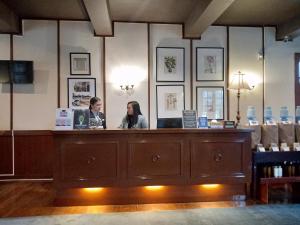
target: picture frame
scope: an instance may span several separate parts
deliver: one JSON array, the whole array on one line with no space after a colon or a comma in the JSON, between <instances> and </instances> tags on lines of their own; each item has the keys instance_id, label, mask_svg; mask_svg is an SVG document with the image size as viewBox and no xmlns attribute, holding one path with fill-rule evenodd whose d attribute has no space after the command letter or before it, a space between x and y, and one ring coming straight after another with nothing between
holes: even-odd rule
<instances>
[{"instance_id":1,"label":"picture frame","mask_svg":"<svg viewBox=\"0 0 300 225\"><path fill-rule=\"evenodd\" d=\"M182 116L182 111L185 110L185 89L184 85L156 85L156 108L157 118L181 118Z\"/></svg>"},{"instance_id":2,"label":"picture frame","mask_svg":"<svg viewBox=\"0 0 300 225\"><path fill-rule=\"evenodd\" d=\"M185 80L185 48L183 47L156 47L156 82L184 82Z\"/></svg>"},{"instance_id":3,"label":"picture frame","mask_svg":"<svg viewBox=\"0 0 300 225\"><path fill-rule=\"evenodd\" d=\"M90 53L83 53L75 52L71 52L70 55L70 74L73 75L91 75L91 66Z\"/></svg>"},{"instance_id":4,"label":"picture frame","mask_svg":"<svg viewBox=\"0 0 300 225\"><path fill-rule=\"evenodd\" d=\"M205 116L210 120L214 119L219 120L224 120L224 87L222 86L197 86L196 89L196 108L198 112L198 116L201 117L201 116Z\"/></svg>"},{"instance_id":5,"label":"picture frame","mask_svg":"<svg viewBox=\"0 0 300 225\"><path fill-rule=\"evenodd\" d=\"M68 106L69 108L78 109L84 109L89 107L89 102L92 97L96 96L96 78L67 78L68 84Z\"/></svg>"},{"instance_id":6,"label":"picture frame","mask_svg":"<svg viewBox=\"0 0 300 225\"><path fill-rule=\"evenodd\" d=\"M197 47L196 50L196 81L224 81L224 48L220 47Z\"/></svg>"}]
</instances>

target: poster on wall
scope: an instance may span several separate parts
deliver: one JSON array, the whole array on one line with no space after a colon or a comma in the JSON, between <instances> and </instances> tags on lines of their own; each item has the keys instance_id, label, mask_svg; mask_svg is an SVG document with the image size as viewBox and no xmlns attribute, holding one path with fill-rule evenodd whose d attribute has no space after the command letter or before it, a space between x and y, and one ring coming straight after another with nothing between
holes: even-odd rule
<instances>
[{"instance_id":1,"label":"poster on wall","mask_svg":"<svg viewBox=\"0 0 300 225\"><path fill-rule=\"evenodd\" d=\"M91 68L90 57L90 53L76 53L72 52L74 53L70 53L70 74L73 75L91 75Z\"/></svg>"},{"instance_id":2,"label":"poster on wall","mask_svg":"<svg viewBox=\"0 0 300 225\"><path fill-rule=\"evenodd\" d=\"M156 50L156 81L159 82L184 82L185 74L185 58L184 60L185 53L185 49L181 47L157 47Z\"/></svg>"},{"instance_id":3,"label":"poster on wall","mask_svg":"<svg viewBox=\"0 0 300 225\"><path fill-rule=\"evenodd\" d=\"M197 88L196 86L196 97L198 116L201 117L207 117L207 119L212 120L210 119L223 120L224 118L224 87L221 86L213 87L198 86Z\"/></svg>"},{"instance_id":4,"label":"poster on wall","mask_svg":"<svg viewBox=\"0 0 300 225\"><path fill-rule=\"evenodd\" d=\"M185 108L184 91L184 85L157 85L156 88L156 102L157 114L157 118L177 118L182 117L182 112Z\"/></svg>"},{"instance_id":5,"label":"poster on wall","mask_svg":"<svg viewBox=\"0 0 300 225\"><path fill-rule=\"evenodd\" d=\"M209 48L201 47L197 47L196 50L196 80L199 81L224 81L224 48L211 47Z\"/></svg>"},{"instance_id":6,"label":"poster on wall","mask_svg":"<svg viewBox=\"0 0 300 225\"><path fill-rule=\"evenodd\" d=\"M68 107L70 108L77 109L88 108L89 106L89 102L92 97L96 96L96 78L68 78Z\"/></svg>"}]
</instances>

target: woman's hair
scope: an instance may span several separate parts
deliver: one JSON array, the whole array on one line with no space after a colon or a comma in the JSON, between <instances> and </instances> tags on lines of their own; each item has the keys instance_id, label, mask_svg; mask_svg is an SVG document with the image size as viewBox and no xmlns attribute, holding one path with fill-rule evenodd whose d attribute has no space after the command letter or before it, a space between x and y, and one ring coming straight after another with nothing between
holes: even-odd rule
<instances>
[{"instance_id":1,"label":"woman's hair","mask_svg":"<svg viewBox=\"0 0 300 225\"><path fill-rule=\"evenodd\" d=\"M127 103L127 107L130 103L132 105L133 111L133 115L128 115L128 112L126 118L126 119L128 123L132 123L132 125L136 124L138 121L138 116L141 115L142 115L140 108L140 106L138 102L136 101L131 101Z\"/></svg>"},{"instance_id":2,"label":"woman's hair","mask_svg":"<svg viewBox=\"0 0 300 225\"><path fill-rule=\"evenodd\" d=\"M92 105L93 105L99 101L100 101L102 100L98 97L92 97L90 100L90 104L89 109L91 110L92 109Z\"/></svg>"}]
</instances>

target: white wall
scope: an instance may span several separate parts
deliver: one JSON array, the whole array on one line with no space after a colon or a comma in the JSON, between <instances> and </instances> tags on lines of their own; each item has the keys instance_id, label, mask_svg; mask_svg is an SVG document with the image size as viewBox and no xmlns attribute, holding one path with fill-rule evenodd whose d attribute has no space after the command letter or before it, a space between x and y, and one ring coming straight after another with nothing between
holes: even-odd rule
<instances>
[{"instance_id":1,"label":"white wall","mask_svg":"<svg viewBox=\"0 0 300 225\"><path fill-rule=\"evenodd\" d=\"M150 78L151 93L150 91L151 98L150 102L151 102L151 121L150 128L156 128L156 120L157 116L156 107L156 85L176 85L181 84L185 85L185 109L191 109L190 102L190 45L190 41L182 39L182 25L154 24L150 25L150 47L151 45L150 53L150 57L152 66L150 68L150 74L151 80ZM166 82L156 82L156 47L185 47L185 82L175 82L170 83Z\"/></svg>"},{"instance_id":2,"label":"white wall","mask_svg":"<svg viewBox=\"0 0 300 225\"><path fill-rule=\"evenodd\" d=\"M35 74L35 80L33 85L15 85L14 98L14 128L19 130L52 129L54 125L54 111L57 105L57 21L24 20L24 36L13 36L14 59L34 60ZM143 114L148 118L148 42L147 23L115 23L115 37L106 37L106 111L108 128L116 128L120 123L122 118L126 113L126 102L133 100L140 102ZM222 82L196 82L195 59L196 47L224 47L224 73L226 69L226 46L227 38L225 27L210 27L205 31L200 40L193 40L193 87L190 86L190 40L182 40L182 29L181 25L155 24L150 24L150 81L150 114L151 128L156 128L156 91L155 86L159 84L171 84L175 83L156 83L156 47L185 47L185 97L186 109L196 109L196 86L219 86L225 85L226 80ZM285 43L275 41L275 28L265 28L265 105L272 106L275 117L279 117L280 106L288 106L292 115L294 115L294 53L300 51L300 37L296 38L293 42ZM241 109L242 123L245 123L247 106L252 105L256 107L258 119L262 123L263 113L263 92L262 88L263 60L258 60L257 55L262 47L262 28L256 27L229 27L229 56L230 76L240 70L256 80L257 84L253 91L242 93L241 100ZM95 36L90 23L82 21L60 21L60 39L61 107L67 106L67 79L70 75L69 52L91 52L91 76L73 76L77 77L95 77L97 81L97 96L103 97L102 50L103 38ZM1 104L0 119L0 130L9 130L10 121L9 85L0 85L0 100ZM0 59L10 59L10 46L9 35L1 34L0 39ZM120 95L120 81L135 84L133 96ZM230 119L235 119L236 111L236 94L230 91ZM115 74L114 70L124 66L134 66L138 71L128 70L120 74ZM190 91L192 87L193 94L193 106L190 105ZM175 84L183 84L183 82L176 82ZM225 117L227 111L225 106ZM227 105L225 95L225 105Z\"/></svg>"},{"instance_id":3,"label":"white wall","mask_svg":"<svg viewBox=\"0 0 300 225\"><path fill-rule=\"evenodd\" d=\"M193 41L193 109L197 109L196 102L196 87L199 86L217 86L224 87L224 119L227 119L227 99L226 82L227 60L227 34L226 27L218 26L211 26L202 34L201 39L202 40L197 40ZM224 48L224 81L216 81L212 82L208 81L203 82L196 81L196 48L198 47L219 47Z\"/></svg>"},{"instance_id":4,"label":"white wall","mask_svg":"<svg viewBox=\"0 0 300 225\"><path fill-rule=\"evenodd\" d=\"M67 84L67 78L77 78L81 77L86 78L96 78L96 95L101 98L103 98L102 69L101 70L102 52L102 38L94 36L94 32L90 22L82 21L60 21L60 62L61 66L60 77L61 78L60 83L61 93L60 97L61 103L61 107L68 107ZM70 76L70 52L83 52L90 53L91 63L91 76Z\"/></svg>"},{"instance_id":5,"label":"white wall","mask_svg":"<svg viewBox=\"0 0 300 225\"><path fill-rule=\"evenodd\" d=\"M263 116L262 101L263 103L263 86L262 82L263 72L263 61L258 59L258 54L262 48L262 28L250 27L230 27L229 32L229 64L230 68L229 73L229 79L231 82L232 75L240 71L250 77L255 79L257 83L254 89L250 91L242 92L240 100L240 104L241 124L245 124L247 120L246 115L248 105L255 106L256 110L256 115L259 122L262 122ZM229 103L230 110L230 119L235 120L236 113L237 107L237 99L235 91L229 91L230 100L229 98L230 104Z\"/></svg>"},{"instance_id":6,"label":"white wall","mask_svg":"<svg viewBox=\"0 0 300 225\"><path fill-rule=\"evenodd\" d=\"M291 42L286 43L281 41L279 42L275 40L275 28L265 28L265 106L271 106L273 110L273 115L275 119L279 119L280 106L287 106L289 109L290 115L294 117L295 115L295 94L294 90L295 68L294 54L297 52L300 53L300 37L296 38Z\"/></svg>"},{"instance_id":7,"label":"white wall","mask_svg":"<svg viewBox=\"0 0 300 225\"><path fill-rule=\"evenodd\" d=\"M57 105L57 27L55 21L46 21L24 20L24 32L23 36L14 36L14 60L34 60L34 84L14 84L14 91L13 114L14 124L14 129L19 130L25 130L30 129L35 130L52 129L55 121L55 109Z\"/></svg>"},{"instance_id":8,"label":"white wall","mask_svg":"<svg viewBox=\"0 0 300 225\"><path fill-rule=\"evenodd\" d=\"M0 115L0 130L9 130L10 128L10 85L8 84L0 84L0 102L1 106ZM9 60L10 58L10 35L2 34L0 34L0 60Z\"/></svg>"},{"instance_id":9,"label":"white wall","mask_svg":"<svg viewBox=\"0 0 300 225\"><path fill-rule=\"evenodd\" d=\"M121 122L126 113L126 106L128 101L137 100L140 104L142 113L148 119L148 83L147 72L148 68L147 33L147 24L121 23L115 23L114 27L115 31L115 37L110 37L106 38L106 115L108 128L117 128ZM134 84L134 92L132 96L120 95L120 84ZM120 72L120 68L123 68L123 72ZM124 68L125 66L130 66L130 68Z\"/></svg>"}]
</instances>

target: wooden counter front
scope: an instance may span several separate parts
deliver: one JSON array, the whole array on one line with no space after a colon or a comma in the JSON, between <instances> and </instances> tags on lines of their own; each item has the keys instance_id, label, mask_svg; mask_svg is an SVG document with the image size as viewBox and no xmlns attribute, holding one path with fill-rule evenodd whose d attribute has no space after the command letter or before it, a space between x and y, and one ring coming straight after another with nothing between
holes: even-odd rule
<instances>
[{"instance_id":1,"label":"wooden counter front","mask_svg":"<svg viewBox=\"0 0 300 225\"><path fill-rule=\"evenodd\" d=\"M141 130L91 130L69 131L53 131L56 146L54 178L55 184L58 190L63 190L73 188L96 187L106 187L129 188L141 186L158 185L183 186L205 184L240 184L249 187L251 179L251 155L250 136L251 130L227 129L145 129Z\"/></svg>"}]
</instances>

